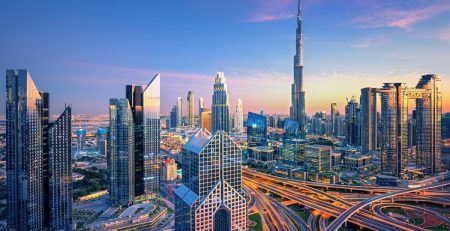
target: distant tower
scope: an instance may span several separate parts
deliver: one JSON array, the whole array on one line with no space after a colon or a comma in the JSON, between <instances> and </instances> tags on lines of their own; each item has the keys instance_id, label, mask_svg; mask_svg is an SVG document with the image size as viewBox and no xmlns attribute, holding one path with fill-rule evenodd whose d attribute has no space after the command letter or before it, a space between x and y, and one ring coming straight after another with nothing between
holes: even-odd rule
<instances>
[{"instance_id":1,"label":"distant tower","mask_svg":"<svg viewBox=\"0 0 450 231\"><path fill-rule=\"evenodd\" d=\"M202 122L201 119L201 113L205 110L204 107L204 100L201 96L199 99L199 106L198 104L199 108L198 114L199 120L198 127L201 127Z\"/></svg>"},{"instance_id":2,"label":"distant tower","mask_svg":"<svg viewBox=\"0 0 450 231\"><path fill-rule=\"evenodd\" d=\"M336 120L337 104L335 103L331 103L330 112L330 117L331 127L332 131L331 132L333 136L336 136L337 131L336 130Z\"/></svg>"},{"instance_id":3,"label":"distant tower","mask_svg":"<svg viewBox=\"0 0 450 231\"><path fill-rule=\"evenodd\" d=\"M110 123L108 137L108 153L107 157L108 173L108 192L113 205L118 206L126 206L130 205L135 196L135 158L134 153L135 147L133 118L131 108L128 99L110 99L110 105L109 109L110 117Z\"/></svg>"},{"instance_id":4,"label":"distant tower","mask_svg":"<svg viewBox=\"0 0 450 231\"><path fill-rule=\"evenodd\" d=\"M214 91L212 99L212 128L213 132L220 130L227 132L229 131L229 106L227 89L227 85L223 71L216 74L214 86Z\"/></svg>"},{"instance_id":5,"label":"distant tower","mask_svg":"<svg viewBox=\"0 0 450 231\"><path fill-rule=\"evenodd\" d=\"M177 105L173 106L171 111L170 114L170 128L176 128L177 126L177 106L175 106Z\"/></svg>"},{"instance_id":6,"label":"distant tower","mask_svg":"<svg viewBox=\"0 0 450 231\"><path fill-rule=\"evenodd\" d=\"M345 130L346 144L349 145L354 146L358 145L358 133L359 135L358 128L358 113L359 107L355 97L352 97L352 99L348 101L346 106L345 109Z\"/></svg>"},{"instance_id":7,"label":"distant tower","mask_svg":"<svg viewBox=\"0 0 450 231\"><path fill-rule=\"evenodd\" d=\"M182 127L183 117L183 106L182 99L181 97L177 97L177 105L176 103L177 111L177 128L181 128Z\"/></svg>"},{"instance_id":8,"label":"distant tower","mask_svg":"<svg viewBox=\"0 0 450 231\"><path fill-rule=\"evenodd\" d=\"M292 104L290 110L290 114L292 119L296 121L299 125L299 134L300 138L305 138L305 125L306 121L305 106L305 92L303 89L303 48L304 44L303 39L302 24L301 5L301 1L299 0L298 5L297 23L296 40L296 53L294 57L294 82L292 85Z\"/></svg>"},{"instance_id":9,"label":"distant tower","mask_svg":"<svg viewBox=\"0 0 450 231\"><path fill-rule=\"evenodd\" d=\"M377 145L378 141L377 132L377 89L368 87L370 88L365 88L361 89L360 108L361 106L361 143L363 155L371 151L377 150Z\"/></svg>"},{"instance_id":10,"label":"distant tower","mask_svg":"<svg viewBox=\"0 0 450 231\"><path fill-rule=\"evenodd\" d=\"M212 135L204 129L200 129L184 146L182 151L183 167L182 185L177 188L175 192L175 230L179 231L192 230L222 231L229 230L247 230L247 208L244 190L242 187L242 152L240 148L227 133L221 130L217 131Z\"/></svg>"},{"instance_id":11,"label":"distant tower","mask_svg":"<svg viewBox=\"0 0 450 231\"><path fill-rule=\"evenodd\" d=\"M195 123L194 108L195 101L194 100L194 93L191 91L189 91L187 96L188 108L188 127L193 128L195 127Z\"/></svg>"},{"instance_id":12,"label":"distant tower","mask_svg":"<svg viewBox=\"0 0 450 231\"><path fill-rule=\"evenodd\" d=\"M235 117L235 130L238 132L243 132L243 119L244 121L243 114L243 107L241 99L238 99L236 106Z\"/></svg>"}]
</instances>

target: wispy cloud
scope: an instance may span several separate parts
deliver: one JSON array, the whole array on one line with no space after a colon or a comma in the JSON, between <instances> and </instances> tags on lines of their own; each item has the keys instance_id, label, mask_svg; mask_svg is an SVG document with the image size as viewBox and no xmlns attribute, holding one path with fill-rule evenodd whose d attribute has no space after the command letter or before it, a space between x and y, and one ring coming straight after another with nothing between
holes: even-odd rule
<instances>
[{"instance_id":1,"label":"wispy cloud","mask_svg":"<svg viewBox=\"0 0 450 231\"><path fill-rule=\"evenodd\" d=\"M447 28L437 33L437 38L445 41L449 41L450 43L450 28Z\"/></svg>"},{"instance_id":2,"label":"wispy cloud","mask_svg":"<svg viewBox=\"0 0 450 231\"><path fill-rule=\"evenodd\" d=\"M256 10L252 14L246 21L249 22L257 22L255 23L266 22L283 20L293 18L295 15L293 5L297 1L291 0L258 0L254 2Z\"/></svg>"},{"instance_id":3,"label":"wispy cloud","mask_svg":"<svg viewBox=\"0 0 450 231\"><path fill-rule=\"evenodd\" d=\"M356 27L361 28L372 28L391 27L400 28L405 30L409 30L416 24L425 21L443 13L450 11L450 1L443 1L438 3L421 8L418 7L413 9L405 9L381 8L381 6L371 5L370 12L364 15L355 18L351 21Z\"/></svg>"}]
</instances>

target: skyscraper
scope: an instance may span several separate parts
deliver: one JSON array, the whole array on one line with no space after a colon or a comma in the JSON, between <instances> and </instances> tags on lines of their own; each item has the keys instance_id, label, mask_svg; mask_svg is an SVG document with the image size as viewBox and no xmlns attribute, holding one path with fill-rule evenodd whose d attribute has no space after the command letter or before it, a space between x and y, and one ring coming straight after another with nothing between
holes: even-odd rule
<instances>
[{"instance_id":1,"label":"skyscraper","mask_svg":"<svg viewBox=\"0 0 450 231\"><path fill-rule=\"evenodd\" d=\"M182 99L181 97L177 97L177 105L176 103L177 111L177 128L181 128L183 124L182 125L183 121L183 106Z\"/></svg>"},{"instance_id":2,"label":"skyscraper","mask_svg":"<svg viewBox=\"0 0 450 231\"><path fill-rule=\"evenodd\" d=\"M71 186L72 182L71 165L70 107L69 106L53 124L49 123L49 94L38 90L33 80L27 70L6 70L6 135L7 139L6 152L7 198L8 216L7 223L9 230L41 230L45 229L58 230L71 227L72 219L72 203Z\"/></svg>"},{"instance_id":3,"label":"skyscraper","mask_svg":"<svg viewBox=\"0 0 450 231\"><path fill-rule=\"evenodd\" d=\"M48 194L49 210L43 212L49 215L49 224L50 230L72 230L72 177L71 132L71 107L67 105L64 111L57 120L49 124L48 135L48 170L49 174L48 187L49 196Z\"/></svg>"},{"instance_id":4,"label":"skyscraper","mask_svg":"<svg viewBox=\"0 0 450 231\"><path fill-rule=\"evenodd\" d=\"M335 136L337 132L336 129L336 120L337 104L335 103L331 103L330 112L330 118L331 126L332 132L331 130L332 135L334 135Z\"/></svg>"},{"instance_id":5,"label":"skyscraper","mask_svg":"<svg viewBox=\"0 0 450 231\"><path fill-rule=\"evenodd\" d=\"M144 193L147 195L153 195L159 191L160 177L160 162L159 158L160 146L160 74L157 74L144 89L143 94L144 129Z\"/></svg>"},{"instance_id":6,"label":"skyscraper","mask_svg":"<svg viewBox=\"0 0 450 231\"><path fill-rule=\"evenodd\" d=\"M434 174L441 171L441 151L442 141L441 134L442 100L442 89L441 78L436 75L423 75L416 87L416 89L422 90L422 94L420 98L416 99L417 125L417 130L421 132L417 132L417 163L418 167L425 168L425 173Z\"/></svg>"},{"instance_id":7,"label":"skyscraper","mask_svg":"<svg viewBox=\"0 0 450 231\"><path fill-rule=\"evenodd\" d=\"M303 53L303 49L304 45L302 27L301 1L299 0L298 5L297 23L296 38L296 53L294 57L294 82L292 85L292 104L290 110L290 114L292 119L296 121L299 125L299 136L304 139L305 136L305 126L306 122L305 105L305 92L303 89L303 64L304 60Z\"/></svg>"},{"instance_id":8,"label":"skyscraper","mask_svg":"<svg viewBox=\"0 0 450 231\"><path fill-rule=\"evenodd\" d=\"M175 106L177 105L173 106L171 111L170 114L170 128L176 128L177 126L177 106Z\"/></svg>"},{"instance_id":9,"label":"skyscraper","mask_svg":"<svg viewBox=\"0 0 450 231\"><path fill-rule=\"evenodd\" d=\"M189 91L187 96L188 108L188 127L193 128L195 127L195 123L194 108L195 101L194 100L194 93L191 91Z\"/></svg>"},{"instance_id":10,"label":"skyscraper","mask_svg":"<svg viewBox=\"0 0 450 231\"><path fill-rule=\"evenodd\" d=\"M359 135L358 128L359 128L357 115L359 107L356 98L352 97L347 103L346 107L345 108L345 132L346 144L354 146L358 145L358 133Z\"/></svg>"},{"instance_id":11,"label":"skyscraper","mask_svg":"<svg viewBox=\"0 0 450 231\"><path fill-rule=\"evenodd\" d=\"M134 165L134 169L135 173L134 178L135 184L134 182L135 187L134 192L135 196L138 196L144 194L144 131L143 108L143 86L137 85L126 85L126 98L128 99L132 114L134 127Z\"/></svg>"},{"instance_id":12,"label":"skyscraper","mask_svg":"<svg viewBox=\"0 0 450 231\"><path fill-rule=\"evenodd\" d=\"M213 132L220 130L227 132L229 131L229 106L227 89L227 85L223 71L216 74L214 86L214 91L212 99L212 128Z\"/></svg>"},{"instance_id":13,"label":"skyscraper","mask_svg":"<svg viewBox=\"0 0 450 231\"><path fill-rule=\"evenodd\" d=\"M235 117L235 130L238 132L243 132L243 120L244 122L243 113L243 107L241 99L238 99L236 106Z\"/></svg>"},{"instance_id":14,"label":"skyscraper","mask_svg":"<svg viewBox=\"0 0 450 231\"><path fill-rule=\"evenodd\" d=\"M98 155L106 157L107 147L107 140L108 128L104 128L100 127L97 131L97 138L96 136L97 142L97 147Z\"/></svg>"},{"instance_id":15,"label":"skyscraper","mask_svg":"<svg viewBox=\"0 0 450 231\"><path fill-rule=\"evenodd\" d=\"M247 126L247 139L248 147L265 146L267 145L267 121L266 116L250 112L248 113Z\"/></svg>"},{"instance_id":16,"label":"skyscraper","mask_svg":"<svg viewBox=\"0 0 450 231\"><path fill-rule=\"evenodd\" d=\"M206 110L206 109L201 113L200 117L201 119L201 123L200 127L209 131L213 130L212 129L212 114L211 110Z\"/></svg>"},{"instance_id":17,"label":"skyscraper","mask_svg":"<svg viewBox=\"0 0 450 231\"><path fill-rule=\"evenodd\" d=\"M126 206L130 205L135 196L135 161L134 150L135 146L133 117L128 99L110 99L109 114L110 112L110 127L108 137L108 153L107 157L108 171L108 191L113 205L118 206Z\"/></svg>"},{"instance_id":18,"label":"skyscraper","mask_svg":"<svg viewBox=\"0 0 450 231\"><path fill-rule=\"evenodd\" d=\"M201 118L201 114L204 110L204 100L201 96L199 99L199 109L198 113L199 121L198 125L200 128L202 123Z\"/></svg>"},{"instance_id":19,"label":"skyscraper","mask_svg":"<svg viewBox=\"0 0 450 231\"><path fill-rule=\"evenodd\" d=\"M245 195L242 186L241 178L242 174L242 152L239 146L222 130L216 131L212 136L208 131L201 129L184 145L182 153L183 157L183 168L182 185L175 190L175 230L214 230L218 231L225 230L247 230L247 212Z\"/></svg>"},{"instance_id":20,"label":"skyscraper","mask_svg":"<svg viewBox=\"0 0 450 231\"><path fill-rule=\"evenodd\" d=\"M362 151L364 154L370 151L377 150L377 88L370 88L365 88L361 89L361 96L360 100L361 106L361 141Z\"/></svg>"}]
</instances>

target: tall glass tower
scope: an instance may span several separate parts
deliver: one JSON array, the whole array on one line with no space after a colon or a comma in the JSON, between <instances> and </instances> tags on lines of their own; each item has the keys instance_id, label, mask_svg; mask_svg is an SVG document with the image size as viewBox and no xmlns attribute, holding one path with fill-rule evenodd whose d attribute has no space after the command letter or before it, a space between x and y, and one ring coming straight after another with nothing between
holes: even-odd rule
<instances>
[{"instance_id":1,"label":"tall glass tower","mask_svg":"<svg viewBox=\"0 0 450 231\"><path fill-rule=\"evenodd\" d=\"M267 145L267 120L266 116L250 112L248 113L247 126L247 139L248 147L265 146Z\"/></svg>"},{"instance_id":2,"label":"tall glass tower","mask_svg":"<svg viewBox=\"0 0 450 231\"><path fill-rule=\"evenodd\" d=\"M193 128L195 127L194 107L195 102L194 99L194 93L191 91L189 91L187 96L188 108L188 127Z\"/></svg>"},{"instance_id":3,"label":"tall glass tower","mask_svg":"<svg viewBox=\"0 0 450 231\"><path fill-rule=\"evenodd\" d=\"M65 229L72 225L72 199L71 190L72 184L71 163L70 108L67 108L54 124L49 123L49 94L38 90L33 80L27 70L6 70L6 136L7 140L6 151L7 197L8 217L7 221L9 230L42 230L47 229L56 230Z\"/></svg>"},{"instance_id":4,"label":"tall glass tower","mask_svg":"<svg viewBox=\"0 0 450 231\"><path fill-rule=\"evenodd\" d=\"M242 100L239 98L236 105L235 118L235 126L234 126L236 131L239 132L243 132L243 124L244 120L243 109Z\"/></svg>"},{"instance_id":5,"label":"tall glass tower","mask_svg":"<svg viewBox=\"0 0 450 231\"><path fill-rule=\"evenodd\" d=\"M302 28L301 2L300 0L299 0L298 5L297 23L296 38L296 53L294 57L294 82L292 85L292 104L290 110L290 114L292 119L296 121L299 125L299 134L300 138L305 138L305 126L306 122L305 105L305 92L303 88L303 69L304 67L303 62L304 42Z\"/></svg>"},{"instance_id":6,"label":"tall glass tower","mask_svg":"<svg viewBox=\"0 0 450 231\"><path fill-rule=\"evenodd\" d=\"M227 89L227 85L223 71L216 74L214 86L214 91L212 99L212 131L222 130L228 133L229 127L230 122L229 117L229 105Z\"/></svg>"},{"instance_id":7,"label":"tall glass tower","mask_svg":"<svg viewBox=\"0 0 450 231\"><path fill-rule=\"evenodd\" d=\"M223 131L216 131L212 136L206 129L200 129L184 146L182 151L183 159L183 172L182 185L175 190L175 230L181 231L188 230L213 230L217 231L226 230L247 230L247 212L245 195L242 186L241 178L242 176L242 152L239 146Z\"/></svg>"},{"instance_id":8,"label":"tall glass tower","mask_svg":"<svg viewBox=\"0 0 450 231\"><path fill-rule=\"evenodd\" d=\"M160 177L160 163L159 159L160 143L160 74L157 74L146 87L143 92L143 101L144 123L144 191L146 195L152 194L153 195L159 191Z\"/></svg>"},{"instance_id":9,"label":"tall glass tower","mask_svg":"<svg viewBox=\"0 0 450 231\"><path fill-rule=\"evenodd\" d=\"M361 140L362 152L365 154L369 152L377 149L378 138L377 135L378 131L377 118L377 89L368 87L361 89L360 107L361 109Z\"/></svg>"},{"instance_id":10,"label":"tall glass tower","mask_svg":"<svg viewBox=\"0 0 450 231\"><path fill-rule=\"evenodd\" d=\"M134 154L135 147L133 118L128 99L110 99L109 114L110 112L110 127L108 137L108 153L107 157L108 171L108 190L112 203L117 206L126 206L130 205L135 196L135 158Z\"/></svg>"},{"instance_id":11,"label":"tall glass tower","mask_svg":"<svg viewBox=\"0 0 450 231\"><path fill-rule=\"evenodd\" d=\"M182 99L181 97L177 97L177 102L176 106L177 110L176 117L177 115L177 128L181 128L183 124L182 125L183 121L183 106Z\"/></svg>"}]
</instances>

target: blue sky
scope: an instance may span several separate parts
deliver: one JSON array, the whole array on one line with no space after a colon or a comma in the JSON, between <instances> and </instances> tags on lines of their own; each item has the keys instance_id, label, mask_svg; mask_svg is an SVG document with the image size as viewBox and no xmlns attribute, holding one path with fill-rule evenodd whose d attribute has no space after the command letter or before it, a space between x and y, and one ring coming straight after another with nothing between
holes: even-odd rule
<instances>
[{"instance_id":1,"label":"blue sky","mask_svg":"<svg viewBox=\"0 0 450 231\"><path fill-rule=\"evenodd\" d=\"M51 114L57 114L62 111L64 103L72 103L75 113L107 113L108 98L125 96L125 83L146 84L154 74L160 72L162 77L162 111L167 113L180 95L185 101L188 90L193 90L196 97L205 97L206 107L210 106L214 76L216 71L224 71L228 81L232 111L238 98L242 99L245 111L287 112L290 104L290 85L292 81L292 63L295 50L296 0L226 0L96 1L2 1L0 19L0 70L19 68L25 68L29 70L39 89L51 93ZM307 113L328 109L330 101L337 102L342 111L346 97L358 94L360 88L368 86L381 86L383 82L405 81L410 87L415 86L421 74L436 73L443 77L445 110L450 111L450 1L444 0L303 0L303 24L305 39L305 83L307 95ZM1 112L4 112L5 94L1 94ZM0 83L0 90L4 92L5 80Z\"/></svg>"}]
</instances>

